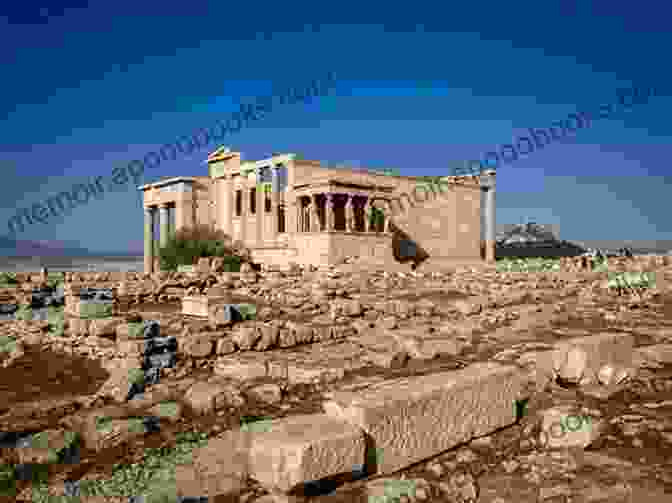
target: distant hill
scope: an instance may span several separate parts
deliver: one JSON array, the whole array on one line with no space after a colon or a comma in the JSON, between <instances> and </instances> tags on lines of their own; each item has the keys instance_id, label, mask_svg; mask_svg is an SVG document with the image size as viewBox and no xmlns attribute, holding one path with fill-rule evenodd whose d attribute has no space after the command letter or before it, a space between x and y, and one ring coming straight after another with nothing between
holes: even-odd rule
<instances>
[{"instance_id":1,"label":"distant hill","mask_svg":"<svg viewBox=\"0 0 672 503\"><path fill-rule=\"evenodd\" d=\"M559 224L548 224L534 223L534 228L540 232L544 233L549 232L556 238L554 239L560 240L560 228ZM496 238L498 239L515 230L524 228L525 224L496 224Z\"/></svg>"},{"instance_id":2,"label":"distant hill","mask_svg":"<svg viewBox=\"0 0 672 503\"><path fill-rule=\"evenodd\" d=\"M577 243L559 239L559 229L534 223L516 225L503 225L498 228L499 232L496 236L496 257L545 257L578 256L588 251L585 247Z\"/></svg>"},{"instance_id":3,"label":"distant hill","mask_svg":"<svg viewBox=\"0 0 672 503\"><path fill-rule=\"evenodd\" d=\"M502 224L497 226L496 243L496 253L498 257L511 257L516 256L525 257L538 256L542 257L575 256L598 249L607 254L617 254L621 248L628 247L635 255L658 254L669 254L672 250L672 241L668 240L664 241L605 240L559 240L559 229L553 226L531 223L525 224Z\"/></svg>"},{"instance_id":4,"label":"distant hill","mask_svg":"<svg viewBox=\"0 0 672 503\"><path fill-rule=\"evenodd\" d=\"M75 257L98 256L135 256L139 253L117 252L93 252L85 248L79 247L68 243L44 241L16 240L6 236L0 236L0 256L15 257Z\"/></svg>"}]
</instances>

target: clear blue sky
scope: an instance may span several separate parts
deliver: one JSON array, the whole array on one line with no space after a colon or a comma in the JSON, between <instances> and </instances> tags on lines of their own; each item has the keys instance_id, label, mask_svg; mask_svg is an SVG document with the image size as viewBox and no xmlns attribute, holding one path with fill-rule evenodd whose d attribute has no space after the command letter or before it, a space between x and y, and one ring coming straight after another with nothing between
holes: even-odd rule
<instances>
[{"instance_id":1,"label":"clear blue sky","mask_svg":"<svg viewBox=\"0 0 672 503\"><path fill-rule=\"evenodd\" d=\"M233 112L241 99L267 94L284 85L300 86L333 70L338 84L332 93L309 104L285 105L223 142L253 160L278 152L294 152L310 159L355 163L365 167L399 169L402 175L445 175L451 160L474 158L525 133L529 127L544 128L574 112L617 101L617 89L634 85L655 86L658 94L645 105L637 105L498 170L498 223L518 223L524 217L559 225L563 239L672 239L670 211L672 136L669 61L671 8L663 2L578 2L567 0L453 3L288 2L276 3L221 2L43 2L28 0L0 7L2 90L0 98L1 235L8 232L6 222L16 211L99 175L109 177L111 170ZM141 194L127 186L49 223L29 226L17 239L72 242L95 251L142 250ZM161 176L206 175L206 148L146 172L144 184Z\"/></svg>"}]
</instances>

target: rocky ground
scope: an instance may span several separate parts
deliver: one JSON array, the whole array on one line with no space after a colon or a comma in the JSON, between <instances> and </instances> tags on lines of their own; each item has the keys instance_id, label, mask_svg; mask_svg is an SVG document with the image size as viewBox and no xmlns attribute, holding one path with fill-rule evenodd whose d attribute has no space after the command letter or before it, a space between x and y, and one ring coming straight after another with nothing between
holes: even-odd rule
<instances>
[{"instance_id":1,"label":"rocky ground","mask_svg":"<svg viewBox=\"0 0 672 503\"><path fill-rule=\"evenodd\" d=\"M0 488L6 501L48 501L47 495L82 494L81 501L126 501L144 493L147 501L170 501L166 495L210 496L208 501L273 502L298 501L331 502L418 501L504 503L549 502L672 502L672 292L665 280L672 277L672 266L657 267L657 287L639 293L619 295L605 287L606 274L587 272L557 273L500 273L484 268L432 274L325 271L293 275L269 272L243 285L226 279L197 294L224 289L230 301L255 303L258 319L229 324L182 314L180 302L135 305L113 322L70 323L62 335L50 333L47 321L2 321L0 348L0 433L5 478L0 472ZM518 420L393 473L371 473L370 466L318 481L304 480L286 490L249 466L249 453L258 438L284 420L325 413L325 404L346 392L359 395L383 383L464 370L484 361L513 366L525 379L526 397L510 404ZM129 369L137 363L139 342L128 336L127 321L159 320L161 336L177 338L176 365L162 370L160 382L128 401ZM549 355L566 343L561 362ZM292 472L290 459L286 465L273 467L276 472ZM412 443L417 431L398 431ZM588 379L588 369L594 367L596 379Z\"/></svg>"}]
</instances>

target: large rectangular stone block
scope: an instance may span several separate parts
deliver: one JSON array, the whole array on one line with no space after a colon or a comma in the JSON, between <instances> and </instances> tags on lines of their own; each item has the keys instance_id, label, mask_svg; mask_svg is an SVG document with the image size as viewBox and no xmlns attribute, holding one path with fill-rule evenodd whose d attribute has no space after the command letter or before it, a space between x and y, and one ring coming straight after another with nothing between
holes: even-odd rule
<instances>
[{"instance_id":1,"label":"large rectangular stone block","mask_svg":"<svg viewBox=\"0 0 672 503\"><path fill-rule=\"evenodd\" d=\"M209 439L207 445L192 450L192 462L184 465L177 465L175 472L177 494L184 497L206 497L214 499L218 496L230 495L232 501L236 501L234 494L244 487L242 480L249 475L249 455L252 433L239 430L227 430L216 438Z\"/></svg>"},{"instance_id":2,"label":"large rectangular stone block","mask_svg":"<svg viewBox=\"0 0 672 503\"><path fill-rule=\"evenodd\" d=\"M365 437L360 429L347 423L324 414L294 416L271 421L266 428L254 434L250 453L250 475L264 485L287 491L300 484L316 481L339 474L352 473L353 467L363 465L365 457Z\"/></svg>"},{"instance_id":3,"label":"large rectangular stone block","mask_svg":"<svg viewBox=\"0 0 672 503\"><path fill-rule=\"evenodd\" d=\"M343 420L363 429L372 440L372 447L377 453L375 466L369 467L377 473L388 474L425 459L436 455L473 438L485 435L516 422L515 400L525 398L523 373L515 367L489 363L479 363L462 370L392 380L376 384L359 392L334 392L333 400L323 403L324 411L333 418Z\"/></svg>"},{"instance_id":4,"label":"large rectangular stone block","mask_svg":"<svg viewBox=\"0 0 672 503\"><path fill-rule=\"evenodd\" d=\"M183 297L182 302L182 314L187 315L206 317L208 316L208 297L203 295L199 296L187 296Z\"/></svg>"}]
</instances>

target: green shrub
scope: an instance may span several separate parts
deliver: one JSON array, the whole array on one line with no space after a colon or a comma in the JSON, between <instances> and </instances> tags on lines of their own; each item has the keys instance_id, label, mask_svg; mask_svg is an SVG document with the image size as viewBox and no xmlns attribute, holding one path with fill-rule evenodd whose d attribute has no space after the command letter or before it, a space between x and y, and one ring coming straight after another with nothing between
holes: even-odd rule
<instances>
[{"instance_id":1,"label":"green shrub","mask_svg":"<svg viewBox=\"0 0 672 503\"><path fill-rule=\"evenodd\" d=\"M31 321L33 318L33 313L32 309L30 305L20 305L17 310L15 314L16 320Z\"/></svg>"},{"instance_id":2,"label":"green shrub","mask_svg":"<svg viewBox=\"0 0 672 503\"><path fill-rule=\"evenodd\" d=\"M47 459L47 463L57 463L59 459L59 454L63 452L63 451L80 442L80 437L78 433L73 431L64 431L64 445L58 448L51 446L48 432L43 431L33 435L31 438L31 447L34 448L48 450L49 452Z\"/></svg>"},{"instance_id":3,"label":"green shrub","mask_svg":"<svg viewBox=\"0 0 672 503\"><path fill-rule=\"evenodd\" d=\"M620 292L627 290L631 290L647 288L651 288L655 286L655 273L649 272L623 272L619 273L614 273L610 274L607 283L608 288L616 290Z\"/></svg>"},{"instance_id":4,"label":"green shrub","mask_svg":"<svg viewBox=\"0 0 672 503\"><path fill-rule=\"evenodd\" d=\"M497 272L555 272L560 271L560 259L552 258L530 257L532 258L506 258L498 259L496 265Z\"/></svg>"},{"instance_id":5,"label":"green shrub","mask_svg":"<svg viewBox=\"0 0 672 503\"><path fill-rule=\"evenodd\" d=\"M224 264L223 268L224 272L240 272L241 262L242 262L241 257L233 255L235 256L228 256L224 257Z\"/></svg>"},{"instance_id":6,"label":"green shrub","mask_svg":"<svg viewBox=\"0 0 672 503\"><path fill-rule=\"evenodd\" d=\"M369 216L369 224L372 229L377 229L383 226L384 220L384 212L382 209L371 206Z\"/></svg>"},{"instance_id":7,"label":"green shrub","mask_svg":"<svg viewBox=\"0 0 672 503\"><path fill-rule=\"evenodd\" d=\"M192 229L182 229L169 238L165 247L161 248L158 253L160 260L161 269L165 271L176 271L180 265L194 265L201 257L223 257L227 258L237 254L235 248L228 244L229 240L224 232L212 230L209 226L199 226Z\"/></svg>"},{"instance_id":8,"label":"green shrub","mask_svg":"<svg viewBox=\"0 0 672 503\"><path fill-rule=\"evenodd\" d=\"M95 418L95 424L96 430L102 433L107 433L111 432L112 428L112 418L108 416L101 416Z\"/></svg>"},{"instance_id":9,"label":"green shrub","mask_svg":"<svg viewBox=\"0 0 672 503\"><path fill-rule=\"evenodd\" d=\"M144 322L128 322L128 332L129 338L142 338L143 336Z\"/></svg>"},{"instance_id":10,"label":"green shrub","mask_svg":"<svg viewBox=\"0 0 672 503\"><path fill-rule=\"evenodd\" d=\"M6 352L10 352L14 351L16 347L16 343L15 339L7 335L0 335L0 353Z\"/></svg>"},{"instance_id":11,"label":"green shrub","mask_svg":"<svg viewBox=\"0 0 672 503\"><path fill-rule=\"evenodd\" d=\"M272 419L264 417L247 416L243 416L240 420L241 426L241 431L250 432L267 432L271 430Z\"/></svg>"},{"instance_id":12,"label":"green shrub","mask_svg":"<svg viewBox=\"0 0 672 503\"><path fill-rule=\"evenodd\" d=\"M5 287L12 286L18 284L15 273L7 272L0 272L0 287Z\"/></svg>"},{"instance_id":13,"label":"green shrub","mask_svg":"<svg viewBox=\"0 0 672 503\"><path fill-rule=\"evenodd\" d=\"M10 464L0 464L0 497L15 497L17 492L16 485L16 479L14 470L14 466Z\"/></svg>"},{"instance_id":14,"label":"green shrub","mask_svg":"<svg viewBox=\"0 0 672 503\"><path fill-rule=\"evenodd\" d=\"M178 416L179 408L179 404L174 401L165 401L158 404L158 408L157 415L160 417L164 417L175 418Z\"/></svg>"},{"instance_id":15,"label":"green shrub","mask_svg":"<svg viewBox=\"0 0 672 503\"><path fill-rule=\"evenodd\" d=\"M47 320L49 325L48 328L49 333L58 336L63 336L64 332L65 323L64 316L64 307L49 306L47 309Z\"/></svg>"},{"instance_id":16,"label":"green shrub","mask_svg":"<svg viewBox=\"0 0 672 503\"><path fill-rule=\"evenodd\" d=\"M80 497L48 496L49 487L45 476L34 477L32 494L34 502L43 503L84 501L89 497L99 496L116 497L128 497L146 495L145 502L175 501L175 467L179 464L193 463L192 450L207 445L207 434L196 432L184 432L176 434L176 443L175 447L146 448L142 461L138 463L119 463L114 465L111 476L106 479L85 479L80 482ZM10 465L0 466L0 495L15 496L14 468ZM96 421L96 426L107 432L111 426L111 419L107 417L99 417ZM139 428L142 421L137 419L128 421L130 429ZM47 475L43 469L39 475Z\"/></svg>"},{"instance_id":17,"label":"green shrub","mask_svg":"<svg viewBox=\"0 0 672 503\"><path fill-rule=\"evenodd\" d=\"M145 381L145 375L142 369L138 368L133 368L128 370L128 377L129 383L134 384L142 385Z\"/></svg>"},{"instance_id":18,"label":"green shrub","mask_svg":"<svg viewBox=\"0 0 672 503\"><path fill-rule=\"evenodd\" d=\"M64 272L49 272L47 278L47 285L51 288L56 288L60 284L64 283Z\"/></svg>"},{"instance_id":19,"label":"green shrub","mask_svg":"<svg viewBox=\"0 0 672 503\"><path fill-rule=\"evenodd\" d=\"M169 482L161 481L157 481L156 483L149 487L147 492L145 494L145 503L176 503L180 500L177 495L177 488L173 485L171 486Z\"/></svg>"},{"instance_id":20,"label":"green shrub","mask_svg":"<svg viewBox=\"0 0 672 503\"><path fill-rule=\"evenodd\" d=\"M514 413L517 420L527 415L528 405L529 399L522 400L514 400Z\"/></svg>"},{"instance_id":21,"label":"green shrub","mask_svg":"<svg viewBox=\"0 0 672 503\"><path fill-rule=\"evenodd\" d=\"M134 417L127 420L128 424L129 432L134 433L146 433L147 431L146 427L142 418Z\"/></svg>"},{"instance_id":22,"label":"green shrub","mask_svg":"<svg viewBox=\"0 0 672 503\"><path fill-rule=\"evenodd\" d=\"M591 267L592 271L597 272L608 272L608 261L606 257L605 258L595 257L591 257Z\"/></svg>"},{"instance_id":23,"label":"green shrub","mask_svg":"<svg viewBox=\"0 0 672 503\"><path fill-rule=\"evenodd\" d=\"M256 319L256 306L252 304L238 304L238 310L240 313L243 320L252 320Z\"/></svg>"},{"instance_id":24,"label":"green shrub","mask_svg":"<svg viewBox=\"0 0 672 503\"><path fill-rule=\"evenodd\" d=\"M126 497L142 495L148 496L145 501L164 501L160 499L172 495L172 491L175 487L175 467L179 464L187 464L193 462L192 452L194 448L203 447L207 444L207 434L194 432L186 432L176 434L176 443L175 447L147 448L141 462L132 464L120 463L114 465L111 477L107 479L84 480L80 484L80 492L83 497L97 496Z\"/></svg>"},{"instance_id":25,"label":"green shrub","mask_svg":"<svg viewBox=\"0 0 672 503\"><path fill-rule=\"evenodd\" d=\"M90 303L80 303L80 313L79 317L82 319L97 319L104 318L112 316L113 312L113 308L112 304L104 303L106 304Z\"/></svg>"},{"instance_id":26,"label":"green shrub","mask_svg":"<svg viewBox=\"0 0 672 503\"><path fill-rule=\"evenodd\" d=\"M380 495L370 496L368 499L368 503L394 503L399 501L401 496L407 496L411 498L415 495L416 487L415 482L411 480L386 480L384 483L384 494Z\"/></svg>"},{"instance_id":27,"label":"green shrub","mask_svg":"<svg viewBox=\"0 0 672 503\"><path fill-rule=\"evenodd\" d=\"M64 283L62 280L52 279L47 281L47 286L52 289L55 289L59 287L59 285L64 285Z\"/></svg>"}]
</instances>

